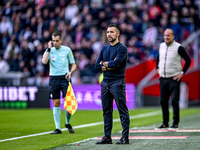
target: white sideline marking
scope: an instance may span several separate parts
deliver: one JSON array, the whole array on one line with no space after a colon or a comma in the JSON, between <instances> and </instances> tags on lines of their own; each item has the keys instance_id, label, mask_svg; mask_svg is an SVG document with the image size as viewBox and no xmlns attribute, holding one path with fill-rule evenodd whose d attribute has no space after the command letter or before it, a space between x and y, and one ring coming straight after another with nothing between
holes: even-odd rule
<instances>
[{"instance_id":1,"label":"white sideline marking","mask_svg":"<svg viewBox=\"0 0 200 150\"><path fill-rule=\"evenodd\" d=\"M130 133L139 133L154 132L200 132L200 129L156 129L154 130L129 130Z\"/></svg>"},{"instance_id":2,"label":"white sideline marking","mask_svg":"<svg viewBox=\"0 0 200 150\"><path fill-rule=\"evenodd\" d=\"M0 140L0 142L10 141L24 138L37 136L42 135L49 134L53 131L50 131L46 132L34 134L23 136L17 137L6 139ZM134 119L147 117L161 114L161 111L159 110L157 111L156 111L148 113L141 114L130 116L130 119ZM98 122L86 124L76 126L72 127L75 129L88 127L100 125L105 123L102 121L100 122ZM118 119L113 119L113 122L119 122L120 120L120 118L116 118ZM64 129L60 129L63 131L68 130L67 128L62 128Z\"/></svg>"}]
</instances>

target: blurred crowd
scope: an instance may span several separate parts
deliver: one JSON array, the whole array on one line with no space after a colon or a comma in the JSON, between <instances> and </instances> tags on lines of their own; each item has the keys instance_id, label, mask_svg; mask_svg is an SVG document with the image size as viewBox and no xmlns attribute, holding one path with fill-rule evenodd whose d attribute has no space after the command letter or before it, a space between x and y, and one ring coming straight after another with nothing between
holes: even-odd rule
<instances>
[{"instance_id":1,"label":"blurred crowd","mask_svg":"<svg viewBox=\"0 0 200 150\"><path fill-rule=\"evenodd\" d=\"M163 41L163 33L166 28L172 28L175 33L175 41L182 42L200 27L199 14L200 10L198 0L1 0L0 5L0 73L13 72L21 72L28 77L27 84L32 85L48 85L49 74L48 65L42 65L41 59L53 32L58 31L62 32L63 45L69 46L72 49L78 68L74 73L72 78L73 84L90 83L97 83L100 72L97 72L94 67L95 62L101 49L104 45L108 44L106 36L106 28L108 24L113 23L118 24L121 30L120 38L120 42L126 45L128 49L128 56L127 67L132 67L147 60L152 60L156 58L158 54L158 44ZM193 56L192 46L185 47L190 56Z\"/></svg>"}]
</instances>

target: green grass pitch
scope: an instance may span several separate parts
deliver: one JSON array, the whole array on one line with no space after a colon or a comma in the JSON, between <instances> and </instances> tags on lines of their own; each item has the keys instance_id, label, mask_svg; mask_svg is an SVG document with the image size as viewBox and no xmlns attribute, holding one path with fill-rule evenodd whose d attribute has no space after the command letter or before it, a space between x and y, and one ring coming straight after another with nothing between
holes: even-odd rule
<instances>
[{"instance_id":1,"label":"green grass pitch","mask_svg":"<svg viewBox=\"0 0 200 150\"><path fill-rule=\"evenodd\" d=\"M30 137L23 138L14 140L4 141L3 140L12 138L25 136L51 131L55 129L53 118L53 114L52 110L48 109L10 109L12 110L4 109L0 109L0 149L3 150L11 150L9 149L16 150L32 150L47 149L70 143L72 143L86 139L103 135L103 124L98 125L89 127L79 128L75 128L75 134L70 134L66 129L62 134L56 135L47 134ZM144 126L162 122L161 110L158 106L158 108L146 108L131 110L129 112L131 116L142 114L150 112L160 111L160 114L149 117L137 118L131 119L130 128ZM84 111L78 110L72 117L71 122L72 126L76 126L103 121L103 115L102 111ZM193 114L200 113L199 108L190 108L188 109L181 109L180 114L181 117ZM113 125L112 133L114 133L122 130L121 123L116 121ZM65 120L64 111L61 111L61 128L64 128ZM113 111L113 118L119 118L118 111ZM172 112L170 115L170 119L172 119Z\"/></svg>"}]
</instances>

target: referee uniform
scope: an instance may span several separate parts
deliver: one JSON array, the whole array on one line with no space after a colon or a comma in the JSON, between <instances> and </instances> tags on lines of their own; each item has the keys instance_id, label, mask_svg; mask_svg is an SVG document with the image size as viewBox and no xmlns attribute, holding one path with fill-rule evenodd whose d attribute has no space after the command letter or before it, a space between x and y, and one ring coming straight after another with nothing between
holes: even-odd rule
<instances>
[{"instance_id":1,"label":"referee uniform","mask_svg":"<svg viewBox=\"0 0 200 150\"><path fill-rule=\"evenodd\" d=\"M50 51L46 50L43 56L44 57L47 52L49 53L48 62L49 60L50 72L49 71L50 79L49 83L50 87L50 98L54 100L58 100L58 98L60 102L60 91L62 91L62 96L65 97L67 91L68 85L68 81L65 77L69 72L69 66L70 64L74 64L75 62L71 49L69 47L61 45L62 46L58 49L57 49L54 47L51 48ZM63 133L61 132L60 121L61 115L60 108L60 104L59 102L59 106L55 106L55 103L53 109L53 114L56 130L50 134L54 134ZM70 133L74 133L74 131L70 124L71 114L69 113L65 110L66 120L65 127L68 128L68 129Z\"/></svg>"}]
</instances>

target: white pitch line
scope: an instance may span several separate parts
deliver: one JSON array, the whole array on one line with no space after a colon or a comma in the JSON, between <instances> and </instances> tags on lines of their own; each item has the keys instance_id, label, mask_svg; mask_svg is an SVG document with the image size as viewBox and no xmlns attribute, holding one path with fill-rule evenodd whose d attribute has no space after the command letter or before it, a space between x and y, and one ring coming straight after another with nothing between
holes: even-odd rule
<instances>
[{"instance_id":1,"label":"white pitch line","mask_svg":"<svg viewBox=\"0 0 200 150\"><path fill-rule=\"evenodd\" d=\"M15 140L24 138L37 136L42 135L49 134L53 131L49 131L47 132L46 132L34 134L23 136L17 137L6 139L0 140L0 142L3 142ZM161 113L160 109L159 111L156 111L148 113L141 114L130 116L130 119L134 119L147 117L161 114ZM102 121L100 122L98 122L86 124L76 126L72 127L75 129L88 127L100 125L105 123ZM113 119L113 122L119 122L120 120L120 118L116 118L118 119ZM63 131L68 130L67 128L62 128L64 129L60 129Z\"/></svg>"}]
</instances>

